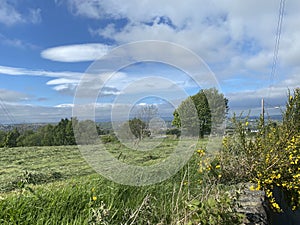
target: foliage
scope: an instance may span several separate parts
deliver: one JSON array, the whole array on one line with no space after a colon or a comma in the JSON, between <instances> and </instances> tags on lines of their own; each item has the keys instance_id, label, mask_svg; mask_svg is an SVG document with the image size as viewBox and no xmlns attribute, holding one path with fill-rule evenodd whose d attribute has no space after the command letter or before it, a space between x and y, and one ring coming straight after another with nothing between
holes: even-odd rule
<instances>
[{"instance_id":1,"label":"foliage","mask_svg":"<svg viewBox=\"0 0 300 225\"><path fill-rule=\"evenodd\" d=\"M4 147L4 143L6 136L6 132L1 130L0 131L0 147Z\"/></svg>"},{"instance_id":2,"label":"foliage","mask_svg":"<svg viewBox=\"0 0 300 225\"><path fill-rule=\"evenodd\" d=\"M260 130L261 134L260 138L257 138L257 150L262 152L259 156L261 160L257 162L254 170L255 174L254 179L256 183L256 190L265 190L267 196L273 209L277 211L281 211L280 205L275 199L273 195L274 187L279 187L286 195L288 203L294 211L295 210L300 207L300 128L300 89L295 89L293 95L289 93L285 111L283 114L283 120L282 125L274 127L275 126L263 126Z\"/></svg>"},{"instance_id":3,"label":"foliage","mask_svg":"<svg viewBox=\"0 0 300 225\"><path fill-rule=\"evenodd\" d=\"M188 167L186 167L172 178L160 184L142 187L133 187L121 185L108 181L97 175L87 176L80 178L56 182L48 185L38 185L26 183L20 190L1 196L0 205L0 223L5 224L118 224L198 224L198 221L205 221L208 217L211 225L224 224L219 222L224 220L231 224L236 224L236 215L233 211L231 200L227 194L223 199L221 190L215 186L211 186L207 188L207 192L201 192L202 188L198 187L193 183L186 185L184 181L189 178L192 181L196 181L197 171L193 170L187 172ZM192 200L197 199L203 203L201 207ZM208 195L208 189L212 194ZM195 207L190 206L194 203Z\"/></svg>"},{"instance_id":4,"label":"foliage","mask_svg":"<svg viewBox=\"0 0 300 225\"><path fill-rule=\"evenodd\" d=\"M221 177L234 177L235 180L250 180L257 184L251 188L254 190L264 190L269 201L271 208L276 211L281 211L281 207L274 197L273 192L274 188L280 188L284 193L287 198L286 200L293 210L299 208L300 204L300 128L300 89L295 89L293 95L289 93L285 111L283 113L283 119L282 124L275 125L272 121L265 122L262 117L258 123L258 132L254 137L249 134L247 128L249 124L248 119L242 120L232 119L236 129L233 134L224 138L223 145L221 163L224 169Z\"/></svg>"},{"instance_id":5,"label":"foliage","mask_svg":"<svg viewBox=\"0 0 300 225\"><path fill-rule=\"evenodd\" d=\"M15 128L13 130L8 132L4 141L4 146L7 147L16 147L17 145L17 139L18 139L20 135L19 131Z\"/></svg>"},{"instance_id":6,"label":"foliage","mask_svg":"<svg viewBox=\"0 0 300 225\"><path fill-rule=\"evenodd\" d=\"M180 137L181 133L180 129L176 128L170 128L172 129L167 129L166 134L167 135L175 135L178 139Z\"/></svg>"},{"instance_id":7,"label":"foliage","mask_svg":"<svg viewBox=\"0 0 300 225\"><path fill-rule=\"evenodd\" d=\"M189 202L188 206L191 211L191 215L192 219L188 224L218 225L226 225L230 224L232 225L237 224L237 225L241 224L244 216L236 211L237 207L237 196L232 193L228 191L221 190L211 190L214 191L220 191L210 195L208 198L201 201L197 199L193 200Z\"/></svg>"},{"instance_id":8,"label":"foliage","mask_svg":"<svg viewBox=\"0 0 300 225\"><path fill-rule=\"evenodd\" d=\"M151 120L152 119L157 116L158 116L158 107L155 105L152 104L148 105L149 104L145 105L139 106L140 107L137 111L136 114L136 118L142 120L146 125L147 130L149 128L149 124Z\"/></svg>"},{"instance_id":9,"label":"foliage","mask_svg":"<svg viewBox=\"0 0 300 225\"><path fill-rule=\"evenodd\" d=\"M209 217L215 217L208 214L213 213L218 219L220 215L223 219L210 220L214 225L223 220L231 224L236 224L237 215L234 210L234 195L228 195L227 190L213 182L199 183L199 179L204 180L197 170L198 157L196 152L188 164L170 179L155 185L140 187L134 187L117 184L107 180L97 174L88 166L75 146L32 147L4 148L1 152L0 163L2 171L0 187L12 181L18 186L11 192L7 192L12 189L0 189L0 224L7 224L144 224L196 224L200 221L204 222ZM163 143L151 152L128 151L118 143L110 142L105 145L115 158L122 152L124 157L124 163L134 164L133 159L141 165L151 165L163 160L171 154L173 147L177 145L178 139L165 139ZM195 200L201 201L203 205L195 204ZM27 168L28 172L23 173L22 168ZM200 140L203 145L205 140ZM233 202L229 202L232 198ZM194 203L195 207L191 207Z\"/></svg>"},{"instance_id":10,"label":"foliage","mask_svg":"<svg viewBox=\"0 0 300 225\"><path fill-rule=\"evenodd\" d=\"M188 98L181 103L177 109L173 112L174 118L172 124L178 128L187 129L187 133L193 136L199 135L201 137L212 132L215 133L219 132L222 128L225 117L228 111L228 101L222 93L218 93L218 89L212 88L210 89L200 90L198 93ZM183 123L185 127L182 127ZM197 113L195 114L194 109ZM184 121L181 120L184 119Z\"/></svg>"},{"instance_id":11,"label":"foliage","mask_svg":"<svg viewBox=\"0 0 300 225\"><path fill-rule=\"evenodd\" d=\"M110 132L101 128L100 126L96 125L94 121L88 120L79 121L75 118L70 119L66 118L65 119L61 119L59 123L55 125L51 124L44 125L38 128L37 130L27 129L19 131L19 129L15 128L13 130L5 132L6 131L0 131L0 147L6 146L4 147L31 146L49 146L72 145L81 144L87 144L98 139L98 135L104 135ZM74 129L77 129L76 135L76 139L75 141Z\"/></svg>"},{"instance_id":12,"label":"foliage","mask_svg":"<svg viewBox=\"0 0 300 225\"><path fill-rule=\"evenodd\" d=\"M223 94L218 92L219 91L215 88L211 88L209 89L205 89L203 90L206 97L207 98L211 114L211 125L212 123L211 132L212 134L216 134L223 135L224 129L224 123L229 110L228 101L228 100Z\"/></svg>"},{"instance_id":13,"label":"foliage","mask_svg":"<svg viewBox=\"0 0 300 225\"><path fill-rule=\"evenodd\" d=\"M140 140L141 140L142 137L145 136L146 128L146 123L144 122L140 119L134 118L135 119L129 120L129 126L131 131L134 136Z\"/></svg>"},{"instance_id":14,"label":"foliage","mask_svg":"<svg viewBox=\"0 0 300 225\"><path fill-rule=\"evenodd\" d=\"M146 122L145 122L138 118L134 118L130 120L124 123L123 123L118 132L121 136L127 140L132 140L136 139L141 140L142 138L150 136L151 134L147 126Z\"/></svg>"},{"instance_id":15,"label":"foliage","mask_svg":"<svg viewBox=\"0 0 300 225\"><path fill-rule=\"evenodd\" d=\"M110 143L117 143L118 141L117 137L113 134L105 134L107 135L102 135L100 136L101 142L105 144Z\"/></svg>"}]
</instances>

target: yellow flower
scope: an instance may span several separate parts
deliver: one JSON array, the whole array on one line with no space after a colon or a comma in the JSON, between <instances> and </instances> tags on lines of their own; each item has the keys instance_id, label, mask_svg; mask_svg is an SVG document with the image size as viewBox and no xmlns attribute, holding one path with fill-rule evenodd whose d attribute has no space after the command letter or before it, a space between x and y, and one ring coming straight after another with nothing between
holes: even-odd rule
<instances>
[{"instance_id":1,"label":"yellow flower","mask_svg":"<svg viewBox=\"0 0 300 225\"><path fill-rule=\"evenodd\" d=\"M279 205L275 202L272 203L273 208L277 210L277 211L281 211L281 209Z\"/></svg>"},{"instance_id":2,"label":"yellow flower","mask_svg":"<svg viewBox=\"0 0 300 225\"><path fill-rule=\"evenodd\" d=\"M253 185L249 187L251 188L248 188L252 191L255 191L257 189L253 186Z\"/></svg>"},{"instance_id":3,"label":"yellow flower","mask_svg":"<svg viewBox=\"0 0 300 225\"><path fill-rule=\"evenodd\" d=\"M216 169L220 169L222 167L220 165L216 165L215 167Z\"/></svg>"},{"instance_id":4,"label":"yellow flower","mask_svg":"<svg viewBox=\"0 0 300 225\"><path fill-rule=\"evenodd\" d=\"M97 200L97 197L96 196L92 196L92 200L95 201Z\"/></svg>"}]
</instances>

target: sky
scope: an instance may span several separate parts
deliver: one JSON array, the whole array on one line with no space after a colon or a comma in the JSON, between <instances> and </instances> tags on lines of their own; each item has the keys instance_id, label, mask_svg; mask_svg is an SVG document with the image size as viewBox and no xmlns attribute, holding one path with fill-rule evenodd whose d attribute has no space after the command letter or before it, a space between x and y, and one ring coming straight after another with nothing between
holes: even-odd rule
<instances>
[{"instance_id":1,"label":"sky","mask_svg":"<svg viewBox=\"0 0 300 225\"><path fill-rule=\"evenodd\" d=\"M259 116L261 99L265 99L267 113L274 114L279 113L278 107L284 106L288 91L300 86L300 2L296 0L283 1L277 0L253 1L225 0L188 0L184 1L170 0L161 1L153 0L138 1L102 0L49 0L45 1L25 0L0 0L0 123L58 122L61 118L74 116L74 106L79 104L85 108L85 112L92 116L94 112L103 119L110 118L112 113L129 112L136 106L148 104L156 104L163 115L171 115L175 108L186 96L195 94L202 88L214 86L229 99L230 112L244 112ZM279 44L277 65L272 73L280 4L285 1ZM200 64L191 63L195 54L201 60ZM110 64L119 65L114 72L110 70ZM137 61L145 56L149 57L149 61ZM126 57L125 64L119 63ZM122 60L118 62L114 61L116 57ZM191 73L197 74L196 79Z\"/></svg>"}]
</instances>

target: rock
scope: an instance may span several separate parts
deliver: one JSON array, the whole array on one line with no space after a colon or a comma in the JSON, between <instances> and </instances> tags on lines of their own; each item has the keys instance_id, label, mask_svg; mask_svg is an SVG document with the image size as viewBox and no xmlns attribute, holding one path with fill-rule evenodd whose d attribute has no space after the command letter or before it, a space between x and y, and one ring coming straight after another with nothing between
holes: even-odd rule
<instances>
[{"instance_id":1,"label":"rock","mask_svg":"<svg viewBox=\"0 0 300 225\"><path fill-rule=\"evenodd\" d=\"M246 184L244 184L242 188L242 192L238 202L239 207L238 207L237 211L244 214L245 218L242 224L243 225L268 225L267 212L266 214L264 199L264 192L262 191L253 191L249 188L253 185L249 183Z\"/></svg>"}]
</instances>

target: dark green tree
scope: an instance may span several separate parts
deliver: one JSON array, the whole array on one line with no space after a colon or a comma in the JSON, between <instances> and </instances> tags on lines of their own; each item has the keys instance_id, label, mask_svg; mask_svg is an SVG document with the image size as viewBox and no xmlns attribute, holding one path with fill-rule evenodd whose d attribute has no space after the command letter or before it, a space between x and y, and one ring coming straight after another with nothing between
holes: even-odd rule
<instances>
[{"instance_id":1,"label":"dark green tree","mask_svg":"<svg viewBox=\"0 0 300 225\"><path fill-rule=\"evenodd\" d=\"M6 147L16 147L17 145L17 139L19 138L20 134L17 128L15 128L11 131L9 131L6 135L4 143L5 148Z\"/></svg>"},{"instance_id":2,"label":"dark green tree","mask_svg":"<svg viewBox=\"0 0 300 225\"><path fill-rule=\"evenodd\" d=\"M41 145L46 146L51 146L55 145L54 140L55 130L53 125L49 124L48 124L44 126L39 129L38 132L40 134L41 138Z\"/></svg>"},{"instance_id":3,"label":"dark green tree","mask_svg":"<svg viewBox=\"0 0 300 225\"><path fill-rule=\"evenodd\" d=\"M0 147L4 147L4 143L6 138L6 132L1 130L0 131Z\"/></svg>"},{"instance_id":4,"label":"dark green tree","mask_svg":"<svg viewBox=\"0 0 300 225\"><path fill-rule=\"evenodd\" d=\"M174 118L171 124L181 129L185 133L189 135L195 136L199 135L201 137L212 132L212 131L216 132L222 125L228 111L228 100L214 88L209 89L201 90L196 94L189 97L181 103L177 109L173 113Z\"/></svg>"},{"instance_id":5,"label":"dark green tree","mask_svg":"<svg viewBox=\"0 0 300 225\"><path fill-rule=\"evenodd\" d=\"M141 137L148 136L149 132L147 132L146 127L147 127L146 123L141 120L142 119L135 118L131 120L129 120L129 126L131 131L134 136L140 140L143 138Z\"/></svg>"},{"instance_id":6,"label":"dark green tree","mask_svg":"<svg viewBox=\"0 0 300 225\"><path fill-rule=\"evenodd\" d=\"M21 135L20 136L17 141L18 141L18 146L42 146L42 137L40 133L39 132L35 132L31 130L27 130Z\"/></svg>"},{"instance_id":7,"label":"dark green tree","mask_svg":"<svg viewBox=\"0 0 300 225\"><path fill-rule=\"evenodd\" d=\"M211 133L214 134L218 134L222 135L224 134L226 117L228 113L229 108L228 103L228 99L224 97L224 96L221 92L220 94L216 88L211 88L209 89L205 89L203 90L206 97L207 98L211 114Z\"/></svg>"},{"instance_id":8,"label":"dark green tree","mask_svg":"<svg viewBox=\"0 0 300 225\"><path fill-rule=\"evenodd\" d=\"M70 120L67 118L63 119L61 119L61 121L55 126L54 131L54 145L72 145L76 144L74 136L73 128L72 124L72 120Z\"/></svg>"},{"instance_id":9,"label":"dark green tree","mask_svg":"<svg viewBox=\"0 0 300 225\"><path fill-rule=\"evenodd\" d=\"M78 121L77 119L73 119L73 128L75 132L77 145L78 144L95 144L97 141L99 137L97 129L97 127L94 121L90 120L88 120Z\"/></svg>"}]
</instances>

